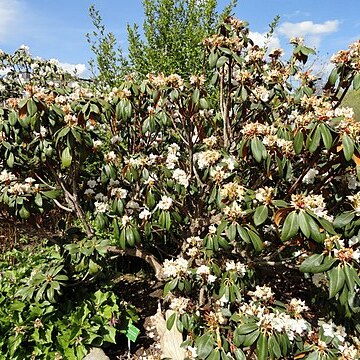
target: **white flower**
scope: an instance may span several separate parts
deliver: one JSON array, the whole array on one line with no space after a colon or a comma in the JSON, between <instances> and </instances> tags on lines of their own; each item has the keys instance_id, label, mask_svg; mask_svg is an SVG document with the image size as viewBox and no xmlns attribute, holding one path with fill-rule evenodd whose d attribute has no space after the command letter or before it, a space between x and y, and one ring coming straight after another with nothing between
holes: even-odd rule
<instances>
[{"instance_id":1,"label":"white flower","mask_svg":"<svg viewBox=\"0 0 360 360\"><path fill-rule=\"evenodd\" d=\"M187 356L191 358L189 359L196 359L198 355L197 352L197 348L195 347L187 346L186 351L187 349Z\"/></svg>"},{"instance_id":2,"label":"white flower","mask_svg":"<svg viewBox=\"0 0 360 360\"><path fill-rule=\"evenodd\" d=\"M209 234L215 234L217 230L216 226L213 224L212 223L209 227L208 232L209 230Z\"/></svg>"},{"instance_id":3,"label":"white flower","mask_svg":"<svg viewBox=\"0 0 360 360\"><path fill-rule=\"evenodd\" d=\"M210 284L216 281L217 277L215 275L209 274L207 277L207 282Z\"/></svg>"},{"instance_id":4,"label":"white flower","mask_svg":"<svg viewBox=\"0 0 360 360\"><path fill-rule=\"evenodd\" d=\"M189 183L189 177L184 170L178 168L174 170L173 175L173 179L179 183L181 185L185 187L188 187Z\"/></svg>"},{"instance_id":5,"label":"white flower","mask_svg":"<svg viewBox=\"0 0 360 360\"><path fill-rule=\"evenodd\" d=\"M166 278L169 277L180 277L183 275L187 274L188 268L188 261L181 257L175 260L170 260L166 259L164 262L163 267L163 273Z\"/></svg>"},{"instance_id":6,"label":"white flower","mask_svg":"<svg viewBox=\"0 0 360 360\"><path fill-rule=\"evenodd\" d=\"M109 205L108 204L104 202L100 202L97 201L94 203L95 207L95 212L100 213L104 213L109 209Z\"/></svg>"},{"instance_id":7,"label":"white flower","mask_svg":"<svg viewBox=\"0 0 360 360\"><path fill-rule=\"evenodd\" d=\"M247 293L251 296L254 301L259 300L266 301L272 299L272 298L274 295L270 287L265 286L259 287L261 286L256 286L256 290L252 292L253 291L251 291Z\"/></svg>"},{"instance_id":8,"label":"white flower","mask_svg":"<svg viewBox=\"0 0 360 360\"><path fill-rule=\"evenodd\" d=\"M151 212L146 208L140 212L139 215L139 219L144 220L148 220L151 216Z\"/></svg>"},{"instance_id":9,"label":"white flower","mask_svg":"<svg viewBox=\"0 0 360 360\"><path fill-rule=\"evenodd\" d=\"M209 275L210 273L210 269L209 267L205 265L201 265L198 269L197 267L196 274L201 276L202 275Z\"/></svg>"},{"instance_id":10,"label":"white flower","mask_svg":"<svg viewBox=\"0 0 360 360\"><path fill-rule=\"evenodd\" d=\"M177 297L179 298L173 298L169 306L170 308L180 314L184 314L186 311L186 309L190 300L190 299L182 297Z\"/></svg>"},{"instance_id":11,"label":"white flower","mask_svg":"<svg viewBox=\"0 0 360 360\"><path fill-rule=\"evenodd\" d=\"M358 235L354 235L356 236L352 236L349 240L349 246L351 247L356 244L360 242L360 236Z\"/></svg>"},{"instance_id":12,"label":"white flower","mask_svg":"<svg viewBox=\"0 0 360 360\"><path fill-rule=\"evenodd\" d=\"M105 196L101 193L99 193L95 195L95 200L97 201L101 201L105 199L107 197Z\"/></svg>"},{"instance_id":13,"label":"white flower","mask_svg":"<svg viewBox=\"0 0 360 360\"><path fill-rule=\"evenodd\" d=\"M116 159L117 158L115 153L113 152L115 151L110 151L109 153L105 154L104 158L106 162L114 162Z\"/></svg>"},{"instance_id":14,"label":"white flower","mask_svg":"<svg viewBox=\"0 0 360 360\"><path fill-rule=\"evenodd\" d=\"M171 198L165 195L164 194L158 204L158 208L162 210L169 210L171 208L173 201Z\"/></svg>"},{"instance_id":15,"label":"white flower","mask_svg":"<svg viewBox=\"0 0 360 360\"><path fill-rule=\"evenodd\" d=\"M178 161L178 157L177 155L173 153L169 153L167 156L166 161L166 167L169 169L174 169Z\"/></svg>"},{"instance_id":16,"label":"white flower","mask_svg":"<svg viewBox=\"0 0 360 360\"><path fill-rule=\"evenodd\" d=\"M95 193L93 189L89 188L90 189L86 189L84 193L84 195L88 195L89 196L94 194Z\"/></svg>"},{"instance_id":17,"label":"white flower","mask_svg":"<svg viewBox=\"0 0 360 360\"><path fill-rule=\"evenodd\" d=\"M132 217L127 216L129 215L124 215L121 219L122 226L124 227L128 225L132 219Z\"/></svg>"},{"instance_id":18,"label":"white flower","mask_svg":"<svg viewBox=\"0 0 360 360\"><path fill-rule=\"evenodd\" d=\"M119 181L117 180L113 180L112 177L109 181L109 187L117 187L119 185Z\"/></svg>"},{"instance_id":19,"label":"white flower","mask_svg":"<svg viewBox=\"0 0 360 360\"><path fill-rule=\"evenodd\" d=\"M129 192L125 189L121 188L113 188L111 191L111 196L114 196L119 199L125 199L128 193Z\"/></svg>"},{"instance_id":20,"label":"white flower","mask_svg":"<svg viewBox=\"0 0 360 360\"><path fill-rule=\"evenodd\" d=\"M102 144L102 141L100 140L97 140L93 141L93 148L95 149L99 148Z\"/></svg>"},{"instance_id":21,"label":"white flower","mask_svg":"<svg viewBox=\"0 0 360 360\"><path fill-rule=\"evenodd\" d=\"M236 269L236 266L234 261L232 260L227 262L226 263L226 271L231 271Z\"/></svg>"},{"instance_id":22,"label":"white flower","mask_svg":"<svg viewBox=\"0 0 360 360\"><path fill-rule=\"evenodd\" d=\"M360 258L360 249L356 249L358 250L353 251L352 255L352 259L353 259L358 262L359 262Z\"/></svg>"},{"instance_id":23,"label":"white flower","mask_svg":"<svg viewBox=\"0 0 360 360\"><path fill-rule=\"evenodd\" d=\"M92 189L95 188L96 184L97 186L97 181L95 180L88 180L87 185L88 187Z\"/></svg>"},{"instance_id":24,"label":"white flower","mask_svg":"<svg viewBox=\"0 0 360 360\"><path fill-rule=\"evenodd\" d=\"M229 300L227 297L226 298L225 292L224 294L219 300L221 306L223 306L230 301Z\"/></svg>"},{"instance_id":25,"label":"white flower","mask_svg":"<svg viewBox=\"0 0 360 360\"><path fill-rule=\"evenodd\" d=\"M5 168L0 174L0 182L8 182L16 180L16 176L10 172L8 172Z\"/></svg>"},{"instance_id":26,"label":"white flower","mask_svg":"<svg viewBox=\"0 0 360 360\"><path fill-rule=\"evenodd\" d=\"M314 183L314 182L316 175L320 172L316 169L310 169L303 178L302 182L306 184L310 184Z\"/></svg>"}]
</instances>

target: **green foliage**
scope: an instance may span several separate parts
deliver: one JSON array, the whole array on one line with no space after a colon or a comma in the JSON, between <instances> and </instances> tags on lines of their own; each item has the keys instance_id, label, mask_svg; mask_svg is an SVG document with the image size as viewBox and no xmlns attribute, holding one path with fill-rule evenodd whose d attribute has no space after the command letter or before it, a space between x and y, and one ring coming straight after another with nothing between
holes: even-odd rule
<instances>
[{"instance_id":1,"label":"green foliage","mask_svg":"<svg viewBox=\"0 0 360 360\"><path fill-rule=\"evenodd\" d=\"M315 78L303 68L313 52L298 39L293 39L294 51L289 60L284 60L279 49L270 52L253 44L247 23L228 16L218 32L204 40L209 59L207 71L219 97L215 106L205 84L208 79L203 76L182 77L177 74L154 74L141 81L130 77L118 87L106 93L95 92L80 86L45 87L6 102L0 111L1 156L0 201L5 210L17 217L38 221L52 208L72 213L81 229L69 228L58 255L41 262L33 276L26 266L16 291L11 288L13 299L28 304L18 306L26 311L32 304L43 303L52 310L76 285L94 286L94 292L102 299L98 280L109 265L108 251L133 254L153 264L157 276L164 280L165 307L169 307L175 315L168 317L167 328L175 327L182 333L186 352L197 350L199 359L243 359L256 355L259 359L278 358L335 359L342 355L357 358L356 340L359 336L360 182L360 127L349 109L340 106L342 94L355 83L360 52L360 43L352 44L346 58L342 52L333 57L335 69L321 94L317 88ZM107 341L113 341L113 334L105 324L105 316L96 324L82 314L92 313L95 299L87 292L74 299L66 310L81 326L74 326L75 338L65 335L74 347L78 335L95 344L102 333ZM13 326L7 325L2 347L12 356L16 351L9 345L14 339ZM159 271L154 253L171 254ZM27 344L21 327L15 344ZM119 305L110 294L110 307L114 312ZM9 318L4 314L0 321L8 324ZM3 308L8 313L12 308L7 302Z\"/></svg>"},{"instance_id":2,"label":"green foliage","mask_svg":"<svg viewBox=\"0 0 360 360\"><path fill-rule=\"evenodd\" d=\"M78 281L72 269L77 266L77 258L91 258L92 249L85 244L76 254L73 247L71 256L56 246L48 246L44 245L41 249L35 248L20 252L15 250L4 255L4 259L0 263L1 278L0 291L0 330L2 335L0 341L0 359L23 359L33 357L40 359L83 359L90 347L103 346L116 342L120 333L126 334L128 328L137 318L133 308L129 305L120 301L113 291L105 290L91 290L95 287L91 287L84 291L87 270L82 269L82 281ZM17 264L14 268L9 261ZM88 253L84 257L85 249Z\"/></svg>"},{"instance_id":3,"label":"green foliage","mask_svg":"<svg viewBox=\"0 0 360 360\"><path fill-rule=\"evenodd\" d=\"M151 73L178 74L182 76L187 76L205 72L205 56L202 44L203 39L214 33L221 20L230 14L237 2L233 0L219 16L216 11L217 1L213 0L198 1L194 0L153 0L143 0L145 19L143 25L143 37L137 24L132 27L128 25L129 57L134 70L143 76Z\"/></svg>"},{"instance_id":4,"label":"green foliage","mask_svg":"<svg viewBox=\"0 0 360 360\"><path fill-rule=\"evenodd\" d=\"M117 45L117 40L115 36L112 32L107 32L103 23L99 11L95 9L93 4L89 9L89 14L91 18L94 29L92 33L87 33L86 37L91 49L95 56L95 59L93 59L89 62L94 79L96 79L97 86L108 86L112 87L116 86L123 77L125 75L129 72L128 61L123 55L121 47Z\"/></svg>"}]
</instances>

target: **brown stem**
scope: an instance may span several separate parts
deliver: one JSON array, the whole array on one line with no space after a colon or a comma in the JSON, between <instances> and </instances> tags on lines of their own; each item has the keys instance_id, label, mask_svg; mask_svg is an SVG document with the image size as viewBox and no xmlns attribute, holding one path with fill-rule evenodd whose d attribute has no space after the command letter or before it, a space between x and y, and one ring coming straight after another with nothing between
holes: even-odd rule
<instances>
[{"instance_id":1,"label":"brown stem","mask_svg":"<svg viewBox=\"0 0 360 360\"><path fill-rule=\"evenodd\" d=\"M87 221L84 213L82 209L78 200L77 191L77 185L73 183L75 183L75 176L74 176L72 185L74 193L73 194L69 192L60 176L59 176L54 168L49 164L48 164L50 171L54 177L56 182L60 186L64 193L65 199L68 205L76 214L78 218L82 223L84 227L86 233L89 238L93 237L94 233L93 229L89 225Z\"/></svg>"}]
</instances>

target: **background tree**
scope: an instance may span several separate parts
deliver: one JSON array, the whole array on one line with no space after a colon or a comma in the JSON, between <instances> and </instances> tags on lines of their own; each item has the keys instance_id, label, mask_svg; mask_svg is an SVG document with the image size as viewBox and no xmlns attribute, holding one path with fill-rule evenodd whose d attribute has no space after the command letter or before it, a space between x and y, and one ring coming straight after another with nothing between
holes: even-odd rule
<instances>
[{"instance_id":1,"label":"background tree","mask_svg":"<svg viewBox=\"0 0 360 360\"><path fill-rule=\"evenodd\" d=\"M145 19L142 33L138 24L128 26L129 59L124 56L121 47L118 47L115 35L111 32L106 32L99 11L91 5L89 12L95 30L87 35L87 39L95 56L90 62L92 72L99 82L114 87L128 72L135 72L141 77L149 73L158 73L162 72L166 74L175 73L184 76L202 72L204 68L205 57L204 48L202 44L203 39L215 32L217 27L224 18L230 14L236 5L237 0L233 0L224 8L220 14L217 11L217 0L159 0L153 1L143 0Z\"/></svg>"},{"instance_id":2,"label":"background tree","mask_svg":"<svg viewBox=\"0 0 360 360\"><path fill-rule=\"evenodd\" d=\"M129 71L129 65L127 60L123 54L121 47L117 45L117 40L115 36L112 32L106 32L101 16L98 10L97 11L93 5L89 7L89 14L92 20L92 23L95 28L92 33L87 33L86 37L91 49L95 56L95 59L91 59L89 62L92 74L99 82L113 87L119 82L118 78L121 77Z\"/></svg>"},{"instance_id":3,"label":"background tree","mask_svg":"<svg viewBox=\"0 0 360 360\"><path fill-rule=\"evenodd\" d=\"M217 10L217 0L155 0L143 0L145 19L143 26L144 40L140 34L138 25L128 26L129 56L131 64L137 73L141 74L165 72L165 74L176 73L185 77L203 71L205 58L202 43L203 39L216 31L217 26L223 18L229 15L236 4L237 0L232 0L228 6L218 15Z\"/></svg>"}]
</instances>

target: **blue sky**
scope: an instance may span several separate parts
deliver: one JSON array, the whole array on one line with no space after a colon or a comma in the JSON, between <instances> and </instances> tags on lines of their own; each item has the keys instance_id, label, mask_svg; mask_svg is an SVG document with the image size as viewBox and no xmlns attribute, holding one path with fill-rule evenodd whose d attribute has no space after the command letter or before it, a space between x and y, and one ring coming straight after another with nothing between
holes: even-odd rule
<instances>
[{"instance_id":1,"label":"blue sky","mask_svg":"<svg viewBox=\"0 0 360 360\"><path fill-rule=\"evenodd\" d=\"M142 24L143 19L142 0L136 0L23 0L0 0L0 49L7 52L12 52L22 44L28 45L32 54L44 58L55 58L68 66L79 64L78 68L83 72L88 65L88 60L92 57L84 34L92 31L91 21L87 10L92 3L99 10L107 29L115 34L126 51L126 25L136 23ZM280 15L280 22L272 45L286 47L289 37L295 36L303 36L307 43L316 47L321 58L326 59L339 50L345 48L352 42L360 38L360 0L239 0L235 13L238 18L248 20L255 40L261 42L262 36L268 29L268 25L276 15ZM218 0L219 8L223 8L229 1L226 0Z\"/></svg>"}]
</instances>

